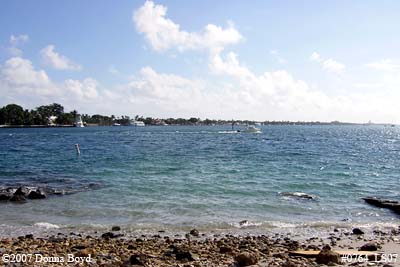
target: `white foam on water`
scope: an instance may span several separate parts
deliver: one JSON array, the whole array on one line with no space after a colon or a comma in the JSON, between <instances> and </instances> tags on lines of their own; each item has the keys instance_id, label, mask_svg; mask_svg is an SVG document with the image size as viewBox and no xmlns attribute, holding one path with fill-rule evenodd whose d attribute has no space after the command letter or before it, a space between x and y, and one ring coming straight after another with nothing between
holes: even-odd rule
<instances>
[{"instance_id":1,"label":"white foam on water","mask_svg":"<svg viewBox=\"0 0 400 267\"><path fill-rule=\"evenodd\" d=\"M278 222L269 222L270 225L275 228L294 228L299 226L299 225L292 223L282 222L276 221Z\"/></svg>"},{"instance_id":2,"label":"white foam on water","mask_svg":"<svg viewBox=\"0 0 400 267\"><path fill-rule=\"evenodd\" d=\"M39 223L35 223L34 226L41 228L48 229L58 229L61 227L55 224L53 224L46 222L37 222Z\"/></svg>"}]
</instances>

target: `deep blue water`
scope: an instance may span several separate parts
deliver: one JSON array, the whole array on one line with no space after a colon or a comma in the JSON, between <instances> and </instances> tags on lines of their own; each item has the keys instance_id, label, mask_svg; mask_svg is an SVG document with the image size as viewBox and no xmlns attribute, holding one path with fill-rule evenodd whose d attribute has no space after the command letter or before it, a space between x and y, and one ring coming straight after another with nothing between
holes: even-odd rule
<instances>
[{"instance_id":1,"label":"deep blue water","mask_svg":"<svg viewBox=\"0 0 400 267\"><path fill-rule=\"evenodd\" d=\"M389 211L370 207L360 199L365 196L382 196L399 200L400 184L400 128L379 126L262 126L263 134L223 133L231 127L226 126L200 127L97 127L75 128L19 129L0 129L0 187L19 184L47 186L79 192L74 194L29 202L25 204L0 203L0 225L18 228L32 226L45 222L65 227L88 228L120 224L127 229L165 229L176 230L197 227L204 230L227 229L237 229L240 220L248 220L254 228L265 229L296 226L315 227L345 224L380 225L398 224L400 218ZM304 200L281 196L279 192L302 192L317 196L317 200ZM74 145L80 143L81 155L77 156Z\"/></svg>"}]
</instances>

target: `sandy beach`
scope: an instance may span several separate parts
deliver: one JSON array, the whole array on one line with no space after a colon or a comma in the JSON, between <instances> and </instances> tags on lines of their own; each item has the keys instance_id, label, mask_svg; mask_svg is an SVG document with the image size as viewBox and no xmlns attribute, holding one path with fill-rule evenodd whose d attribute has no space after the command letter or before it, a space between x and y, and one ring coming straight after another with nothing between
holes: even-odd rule
<instances>
[{"instance_id":1,"label":"sandy beach","mask_svg":"<svg viewBox=\"0 0 400 267\"><path fill-rule=\"evenodd\" d=\"M375 231L371 233L360 234L355 229L334 229L328 238L311 238L305 239L291 238L291 234L239 235L209 235L193 230L185 235L166 235L163 231L152 235L130 236L126 234L118 227L114 227L113 231L91 235L80 233L59 234L45 237L36 237L31 235L9 238L2 238L0 252L3 266L134 266L180 266L184 267L197 266L283 266L287 267L308 266L333 266L337 265L346 266L400 266L398 255L400 248L400 228L387 231ZM334 251L348 251L349 255L335 255ZM314 256L298 256L299 251L304 254L314 254ZM326 255L316 258L322 249ZM373 253L368 258L362 254ZM361 253L358 257L349 253ZM360 250L371 250L364 252L356 252Z\"/></svg>"}]
</instances>

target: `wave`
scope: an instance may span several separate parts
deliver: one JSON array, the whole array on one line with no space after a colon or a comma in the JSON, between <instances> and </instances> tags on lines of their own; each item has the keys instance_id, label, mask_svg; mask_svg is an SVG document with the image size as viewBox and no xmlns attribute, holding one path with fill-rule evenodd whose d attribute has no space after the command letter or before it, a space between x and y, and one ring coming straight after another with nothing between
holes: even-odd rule
<instances>
[{"instance_id":1,"label":"wave","mask_svg":"<svg viewBox=\"0 0 400 267\"><path fill-rule=\"evenodd\" d=\"M34 226L41 228L48 229L58 229L61 227L59 226L58 225L46 222L37 222L39 223L35 223Z\"/></svg>"}]
</instances>

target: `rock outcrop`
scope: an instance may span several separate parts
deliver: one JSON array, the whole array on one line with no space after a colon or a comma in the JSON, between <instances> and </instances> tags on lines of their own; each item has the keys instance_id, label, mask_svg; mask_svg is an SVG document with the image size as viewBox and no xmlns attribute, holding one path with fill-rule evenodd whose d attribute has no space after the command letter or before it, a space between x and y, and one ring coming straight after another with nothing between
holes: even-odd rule
<instances>
[{"instance_id":1,"label":"rock outcrop","mask_svg":"<svg viewBox=\"0 0 400 267\"><path fill-rule=\"evenodd\" d=\"M400 214L400 202L398 201L391 200L387 200L375 197L367 197L362 199L368 203L368 204L381 208L386 208L396 213L396 214Z\"/></svg>"}]
</instances>

